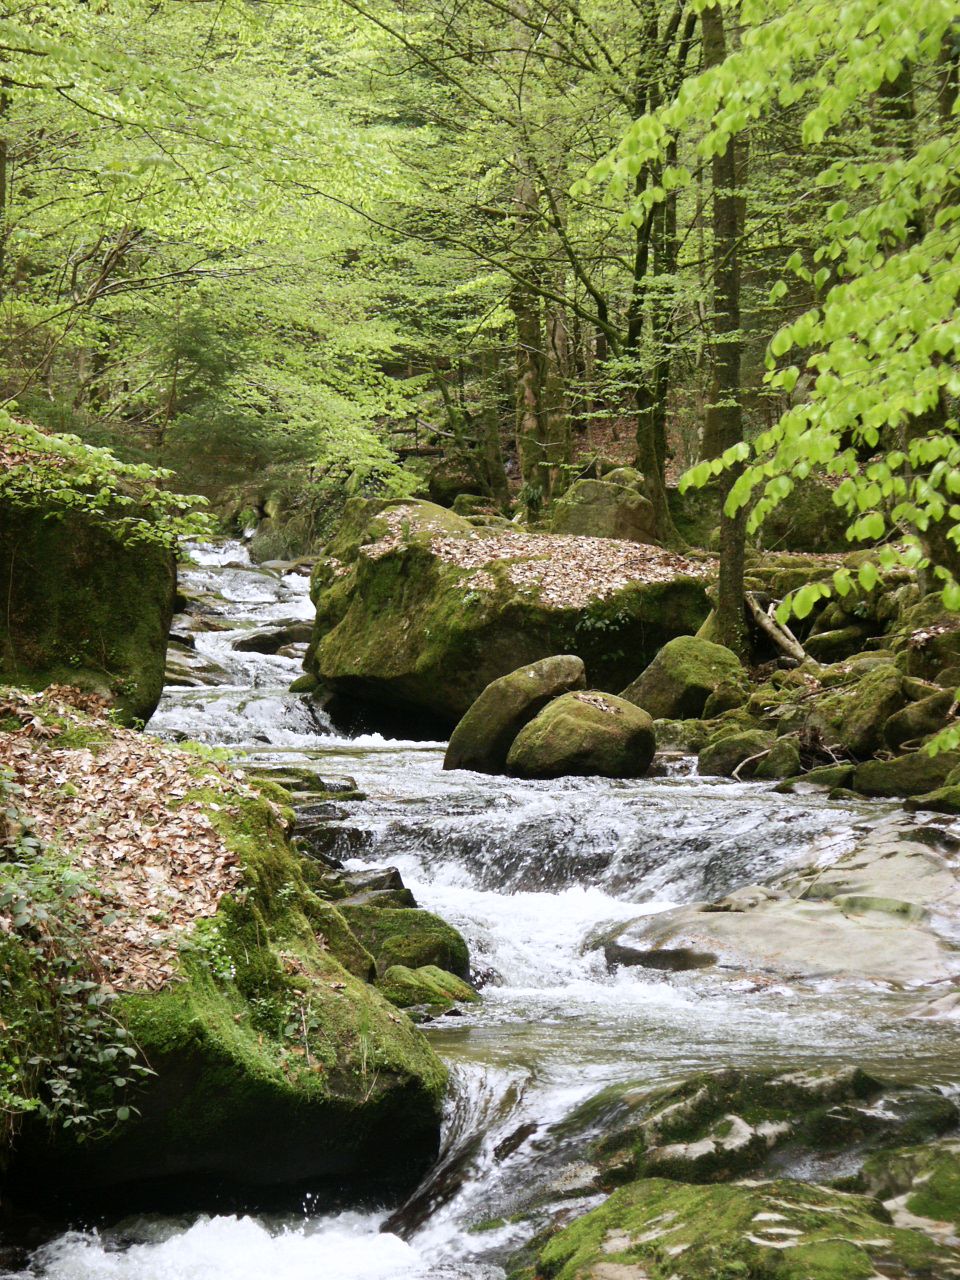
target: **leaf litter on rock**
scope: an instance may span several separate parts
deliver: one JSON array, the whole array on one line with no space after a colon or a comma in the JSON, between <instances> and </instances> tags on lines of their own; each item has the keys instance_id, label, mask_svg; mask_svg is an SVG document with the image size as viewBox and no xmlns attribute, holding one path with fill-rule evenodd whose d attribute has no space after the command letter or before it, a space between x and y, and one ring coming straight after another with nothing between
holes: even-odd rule
<instances>
[{"instance_id":1,"label":"leaf litter on rock","mask_svg":"<svg viewBox=\"0 0 960 1280\"><path fill-rule=\"evenodd\" d=\"M0 714L21 721L21 730L0 733L0 765L8 768L20 790L17 807L30 819L41 844L63 851L91 885L77 899L104 982L116 990L157 989L177 977L177 950L183 934L196 921L216 915L222 897L240 887L241 869L205 811L214 805L185 798L202 787L222 793L220 808L255 793L238 772L187 754L147 736L116 726L106 717L104 700L59 685L38 695L7 689ZM60 734L71 725L98 732L97 748L58 746ZM33 731L35 723L55 731L57 738Z\"/></svg>"}]
</instances>

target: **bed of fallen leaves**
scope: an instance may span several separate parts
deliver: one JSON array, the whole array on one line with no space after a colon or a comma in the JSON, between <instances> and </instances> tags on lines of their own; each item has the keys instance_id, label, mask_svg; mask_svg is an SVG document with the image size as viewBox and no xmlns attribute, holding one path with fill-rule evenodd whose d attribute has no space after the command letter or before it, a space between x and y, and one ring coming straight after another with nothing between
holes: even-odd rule
<instances>
[{"instance_id":1,"label":"bed of fallen leaves","mask_svg":"<svg viewBox=\"0 0 960 1280\"><path fill-rule=\"evenodd\" d=\"M42 844L64 852L90 887L75 900L87 930L91 957L104 983L116 990L157 989L176 977L176 955L181 935L196 920L216 914L221 898L238 887L242 875L236 859L215 829L209 811L254 794L240 773L184 753L136 732L117 727L107 717L103 701L59 685L40 694L5 689L0 712L7 723L19 719L20 729L0 733L0 765L10 771L21 791L16 802ZM104 740L94 748L57 745L64 727L95 728ZM185 799L200 787L215 789L223 797L211 805ZM10 932L11 922L0 909L0 931Z\"/></svg>"},{"instance_id":2,"label":"bed of fallen leaves","mask_svg":"<svg viewBox=\"0 0 960 1280\"><path fill-rule=\"evenodd\" d=\"M597 599L605 599L633 583L647 584L670 581L679 576L706 577L713 569L713 560L682 555L651 545L602 538L478 529L475 533L459 535L439 531L429 537L429 548L440 560L467 569L480 569L470 582L477 589L495 589L495 579L483 570L501 562L510 581L517 587L529 589L544 604L556 608L582 607ZM413 509L399 506L384 514L390 533L360 550L364 555L377 559L404 544ZM420 532L429 532L418 522Z\"/></svg>"}]
</instances>

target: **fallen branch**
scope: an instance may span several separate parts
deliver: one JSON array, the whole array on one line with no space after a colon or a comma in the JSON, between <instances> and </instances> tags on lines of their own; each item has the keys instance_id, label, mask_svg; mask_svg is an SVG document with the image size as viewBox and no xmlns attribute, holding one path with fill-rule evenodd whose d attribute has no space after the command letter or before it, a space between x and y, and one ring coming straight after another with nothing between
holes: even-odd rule
<instances>
[{"instance_id":1,"label":"fallen branch","mask_svg":"<svg viewBox=\"0 0 960 1280\"><path fill-rule=\"evenodd\" d=\"M802 646L790 630L779 622L769 613L764 611L752 592L746 592L745 599L750 613L758 628L766 634L783 653L799 662L803 662L808 656Z\"/></svg>"}]
</instances>

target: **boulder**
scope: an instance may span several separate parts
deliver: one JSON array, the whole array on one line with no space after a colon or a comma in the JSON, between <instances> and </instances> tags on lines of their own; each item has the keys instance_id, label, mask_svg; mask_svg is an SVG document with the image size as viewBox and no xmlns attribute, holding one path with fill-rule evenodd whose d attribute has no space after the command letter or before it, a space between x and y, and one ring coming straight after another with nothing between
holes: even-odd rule
<instances>
[{"instance_id":1,"label":"boulder","mask_svg":"<svg viewBox=\"0 0 960 1280\"><path fill-rule=\"evenodd\" d=\"M903 709L890 717L884 727L884 737L887 745L894 751L899 751L910 745L917 746L924 739L937 732L945 726L954 701L954 690L944 690L908 703Z\"/></svg>"},{"instance_id":2,"label":"boulder","mask_svg":"<svg viewBox=\"0 0 960 1280\"><path fill-rule=\"evenodd\" d=\"M646 712L612 695L591 691L568 693L550 702L517 736L507 757L507 771L518 776L532 778L552 778L569 775L619 777L641 777L647 772L656 750L653 721Z\"/></svg>"},{"instance_id":3,"label":"boulder","mask_svg":"<svg viewBox=\"0 0 960 1280\"><path fill-rule=\"evenodd\" d=\"M410 1189L437 1154L446 1077L444 1067L422 1035L373 987L374 960L336 906L309 888L286 834L281 806L217 778L197 777L197 759L187 757L199 788L206 817L205 831L216 831L237 867L235 887L183 931L168 970L156 970L147 982L135 975L153 959L138 962L110 1013L152 1070L119 1099L130 1104L92 1127L56 1128L28 1115L6 1171L3 1191L29 1205L61 1197L77 1205L122 1211L165 1205L186 1209L255 1202L303 1185L368 1194L371 1187ZM162 772L154 779L147 747L137 748L137 775L147 787L169 786L171 764L166 756L156 759ZM144 877L144 900L137 918L152 919L163 878ZM18 964L16 936L0 932L0 968ZM10 998L33 999L28 982L19 994L0 990L0 1020L11 1020ZM88 1111L112 1103L102 1078L86 1106ZM118 1056L112 1070L128 1076L135 1068ZM0 1070L10 1080L4 1046L0 1040ZM187 849L176 849L179 868L191 857ZM34 1052L49 1052L37 1036Z\"/></svg>"},{"instance_id":4,"label":"boulder","mask_svg":"<svg viewBox=\"0 0 960 1280\"><path fill-rule=\"evenodd\" d=\"M960 1274L960 1248L934 1239L916 1228L894 1226L879 1200L789 1179L716 1186L695 1186L649 1177L619 1188L604 1203L568 1225L541 1246L537 1258L537 1274L556 1280L704 1280L708 1277L752 1277L762 1280L862 1280L882 1276L897 1280L922 1276L943 1278Z\"/></svg>"},{"instance_id":5,"label":"boulder","mask_svg":"<svg viewBox=\"0 0 960 1280\"><path fill-rule=\"evenodd\" d=\"M391 1004L403 1008L425 1005L432 1008L447 1009L455 1003L475 1003L481 998L469 984L434 965L430 965L412 969L406 966L397 964L389 967L377 984L379 990Z\"/></svg>"},{"instance_id":6,"label":"boulder","mask_svg":"<svg viewBox=\"0 0 960 1280\"><path fill-rule=\"evenodd\" d=\"M935 829L918 829L901 816L878 825L828 867L814 864L792 868L762 885L745 886L715 902L681 907L622 926L596 941L598 949L608 944L648 951L685 949L718 958L713 973L736 977L759 972L800 980L873 981L905 988L955 981L960 975L960 958L952 940L960 924L960 885L952 859L952 837Z\"/></svg>"},{"instance_id":7,"label":"boulder","mask_svg":"<svg viewBox=\"0 0 960 1280\"><path fill-rule=\"evenodd\" d=\"M349 704L368 714L368 728L393 709L405 719L435 720L438 731L449 732L491 681L554 654L572 654L582 659L596 687L617 691L672 637L695 631L709 610L706 592L709 565L651 547L627 543L477 528L450 512L427 503L350 502L336 538L315 569L312 586L318 617L305 668L336 694L339 705Z\"/></svg>"},{"instance_id":8,"label":"boulder","mask_svg":"<svg viewBox=\"0 0 960 1280\"><path fill-rule=\"evenodd\" d=\"M906 673L934 680L945 669L960 665L960 616L944 607L941 595L937 592L929 595L904 610L897 621L894 643Z\"/></svg>"},{"instance_id":9,"label":"boulder","mask_svg":"<svg viewBox=\"0 0 960 1280\"><path fill-rule=\"evenodd\" d=\"M460 495L480 496L481 486L475 474L468 468L454 462L442 461L432 468L427 478L427 489L430 501L444 507L451 507Z\"/></svg>"},{"instance_id":10,"label":"boulder","mask_svg":"<svg viewBox=\"0 0 960 1280\"><path fill-rule=\"evenodd\" d=\"M0 506L0 571L3 575L5 604L0 621L0 677L19 686L41 689L53 684L69 684L104 696L116 706L124 722L147 721L155 709L163 690L166 650L176 594L176 566L173 552L153 543L124 544L108 528L83 515L15 507L3 502Z\"/></svg>"},{"instance_id":11,"label":"boulder","mask_svg":"<svg viewBox=\"0 0 960 1280\"><path fill-rule=\"evenodd\" d=\"M606 478L602 480L576 480L554 506L549 522L554 533L625 540L646 543L655 541L655 511L650 501L634 489Z\"/></svg>"},{"instance_id":12,"label":"boulder","mask_svg":"<svg viewBox=\"0 0 960 1280\"><path fill-rule=\"evenodd\" d=\"M391 966L400 965L413 969L429 966L435 966L465 981L469 978L469 953L466 943L458 931L434 914L422 909L400 908L369 902L355 905L341 904L342 914L354 934L375 959L377 974L382 977Z\"/></svg>"},{"instance_id":13,"label":"boulder","mask_svg":"<svg viewBox=\"0 0 960 1280\"><path fill-rule=\"evenodd\" d=\"M640 676L623 690L621 697L644 709L655 719L688 719L702 716L708 700L721 685L743 689L746 683L742 665L736 655L726 647L692 635L677 637L664 645Z\"/></svg>"},{"instance_id":14,"label":"boulder","mask_svg":"<svg viewBox=\"0 0 960 1280\"><path fill-rule=\"evenodd\" d=\"M748 778L754 776L761 761L773 748L777 738L772 732L757 729L733 732L714 741L704 748L699 754L698 771L702 776L718 776Z\"/></svg>"},{"instance_id":15,"label":"boulder","mask_svg":"<svg viewBox=\"0 0 960 1280\"><path fill-rule=\"evenodd\" d=\"M933 757L923 749L891 759L867 761L857 767L851 784L854 790L865 795L880 797L915 796L934 791L944 786L948 777L960 761L960 756L955 752L941 752Z\"/></svg>"},{"instance_id":16,"label":"boulder","mask_svg":"<svg viewBox=\"0 0 960 1280\"><path fill-rule=\"evenodd\" d=\"M795 777L802 772L800 749L798 740L792 736L782 736L777 738L771 748L756 764L752 776L759 780L781 780Z\"/></svg>"},{"instance_id":17,"label":"boulder","mask_svg":"<svg viewBox=\"0 0 960 1280\"><path fill-rule=\"evenodd\" d=\"M805 720L808 729L820 733L828 746L837 747L857 758L868 758L884 746L884 732L887 721L904 707L906 700L903 673L890 661L880 661L869 667L862 676L856 670L846 672L845 683L838 683L812 702Z\"/></svg>"},{"instance_id":18,"label":"boulder","mask_svg":"<svg viewBox=\"0 0 960 1280\"><path fill-rule=\"evenodd\" d=\"M510 747L520 730L550 701L563 693L586 687L585 667L581 659L572 655L560 655L529 664L489 684L456 726L450 739L444 759L444 769L465 769L487 773L503 773Z\"/></svg>"}]
</instances>

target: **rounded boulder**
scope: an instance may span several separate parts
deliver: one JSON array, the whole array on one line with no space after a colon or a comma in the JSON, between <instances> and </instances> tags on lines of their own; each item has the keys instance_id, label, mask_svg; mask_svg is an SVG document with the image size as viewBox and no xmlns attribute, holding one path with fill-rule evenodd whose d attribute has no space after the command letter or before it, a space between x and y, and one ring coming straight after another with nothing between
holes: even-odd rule
<instances>
[{"instance_id":1,"label":"rounded boulder","mask_svg":"<svg viewBox=\"0 0 960 1280\"><path fill-rule=\"evenodd\" d=\"M646 773L654 756L656 744L652 719L645 711L613 695L595 691L567 693L549 703L518 735L507 757L507 771L517 776L531 778L553 778L567 775L621 777L640 777Z\"/></svg>"},{"instance_id":2,"label":"rounded boulder","mask_svg":"<svg viewBox=\"0 0 960 1280\"><path fill-rule=\"evenodd\" d=\"M639 677L624 690L621 696L627 701L643 709L656 719L691 719L702 715L708 699L721 685L739 688L745 684L743 668L736 654L724 646L693 635L677 636L663 646Z\"/></svg>"},{"instance_id":3,"label":"rounded boulder","mask_svg":"<svg viewBox=\"0 0 960 1280\"><path fill-rule=\"evenodd\" d=\"M584 662L574 655L559 655L528 664L488 684L458 723L451 736L444 760L444 769L465 769L487 773L502 773L512 744L520 731L553 699L565 693L586 687Z\"/></svg>"}]
</instances>

